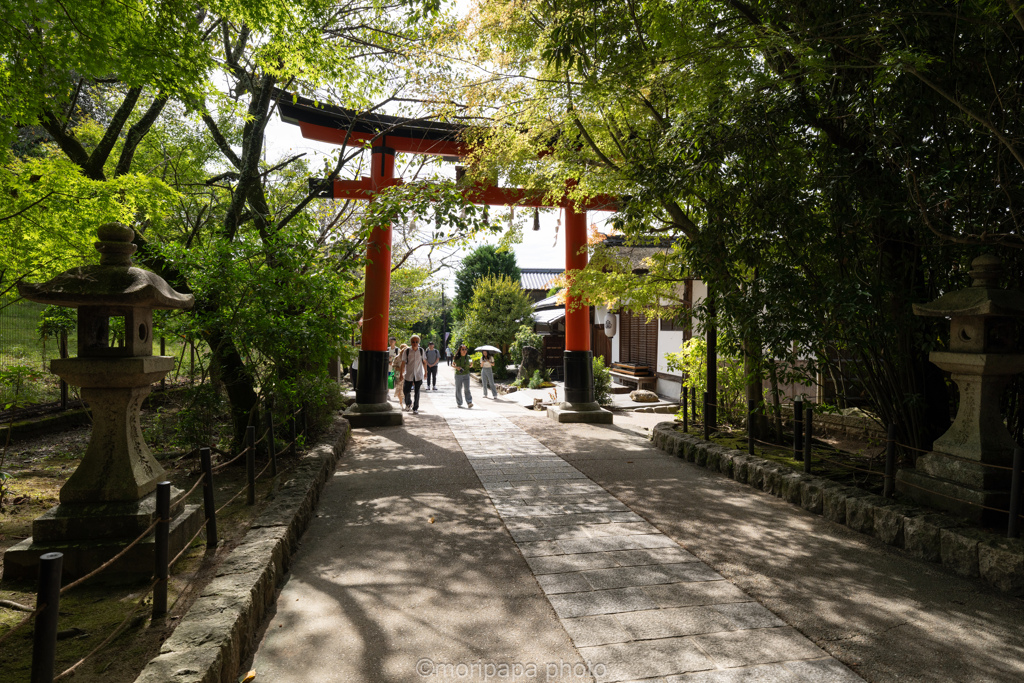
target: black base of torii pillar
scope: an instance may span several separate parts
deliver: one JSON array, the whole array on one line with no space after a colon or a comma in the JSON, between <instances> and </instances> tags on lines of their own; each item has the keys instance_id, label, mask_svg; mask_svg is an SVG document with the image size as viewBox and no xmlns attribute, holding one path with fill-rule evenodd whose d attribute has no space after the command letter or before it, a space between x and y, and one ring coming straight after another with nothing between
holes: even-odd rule
<instances>
[{"instance_id":1,"label":"black base of torii pillar","mask_svg":"<svg viewBox=\"0 0 1024 683\"><path fill-rule=\"evenodd\" d=\"M590 310L575 296L569 295L566 301L566 346L563 357L564 381L564 402L548 408L548 417L561 423L587 423L612 424L612 412L603 409L595 400L593 368L593 354L590 348ZM571 205L566 211L566 272L570 283L574 272L587 266L586 212L577 210Z\"/></svg>"}]
</instances>

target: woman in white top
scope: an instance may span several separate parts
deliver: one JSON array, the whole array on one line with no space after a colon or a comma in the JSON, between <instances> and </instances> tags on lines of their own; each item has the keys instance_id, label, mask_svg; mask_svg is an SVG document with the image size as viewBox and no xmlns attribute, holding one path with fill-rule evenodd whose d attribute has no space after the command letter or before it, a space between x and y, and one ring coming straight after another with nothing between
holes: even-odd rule
<instances>
[{"instance_id":1,"label":"woman in white top","mask_svg":"<svg viewBox=\"0 0 1024 683\"><path fill-rule=\"evenodd\" d=\"M494 358L486 351L481 351L481 377L483 394L486 399L488 387L490 387L493 394L493 398L497 400L497 393L493 373Z\"/></svg>"}]
</instances>

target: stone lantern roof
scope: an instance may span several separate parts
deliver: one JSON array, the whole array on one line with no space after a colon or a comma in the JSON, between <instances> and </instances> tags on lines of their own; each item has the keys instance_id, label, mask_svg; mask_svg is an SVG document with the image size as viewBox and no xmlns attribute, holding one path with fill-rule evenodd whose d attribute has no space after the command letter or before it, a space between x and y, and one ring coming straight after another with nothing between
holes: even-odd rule
<instances>
[{"instance_id":1,"label":"stone lantern roof","mask_svg":"<svg viewBox=\"0 0 1024 683\"><path fill-rule=\"evenodd\" d=\"M993 255L984 255L973 260L970 274L974 279L971 287L946 293L934 301L924 304L913 304L913 312L918 316L947 317L976 316L1024 317L1024 293L1014 290L1007 290L999 287L999 279L1004 271L1000 258Z\"/></svg>"},{"instance_id":2,"label":"stone lantern roof","mask_svg":"<svg viewBox=\"0 0 1024 683\"><path fill-rule=\"evenodd\" d=\"M100 264L73 268L44 283L22 283L18 285L20 296L34 302L75 308L103 306L158 309L190 309L194 304L194 296L178 293L165 280L155 273L133 266L131 257L138 248L132 242L134 231L118 223L101 225L97 232L100 241L94 244L101 255Z\"/></svg>"}]
</instances>

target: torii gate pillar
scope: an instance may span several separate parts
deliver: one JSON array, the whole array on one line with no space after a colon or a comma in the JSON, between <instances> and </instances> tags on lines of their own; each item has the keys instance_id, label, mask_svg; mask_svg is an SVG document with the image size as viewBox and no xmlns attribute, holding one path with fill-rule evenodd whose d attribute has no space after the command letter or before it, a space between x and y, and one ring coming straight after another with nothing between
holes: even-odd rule
<instances>
[{"instance_id":1,"label":"torii gate pillar","mask_svg":"<svg viewBox=\"0 0 1024 683\"><path fill-rule=\"evenodd\" d=\"M356 401L344 414L353 427L393 426L403 424L402 413L394 410L388 400L387 376L390 364L388 345L392 227L388 225L374 228L367 244L367 263L365 271L362 337L357 374ZM372 147L370 187L374 193L394 184L395 150L384 146Z\"/></svg>"},{"instance_id":2,"label":"torii gate pillar","mask_svg":"<svg viewBox=\"0 0 1024 683\"><path fill-rule=\"evenodd\" d=\"M560 405L548 407L548 417L559 422L578 422L611 424L613 415L596 403L594 394L593 357L590 341L590 307L583 304L577 296L569 295L566 300L564 368L564 400ZM566 210L566 274L571 284L574 272L584 269L587 264L587 233L586 210L580 211L571 203Z\"/></svg>"}]
</instances>

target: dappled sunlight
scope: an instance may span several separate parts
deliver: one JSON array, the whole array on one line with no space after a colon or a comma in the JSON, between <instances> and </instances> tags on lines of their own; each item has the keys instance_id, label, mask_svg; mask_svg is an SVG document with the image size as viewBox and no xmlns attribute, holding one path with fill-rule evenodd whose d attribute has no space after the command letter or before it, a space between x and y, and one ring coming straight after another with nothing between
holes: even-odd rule
<instances>
[{"instance_id":1,"label":"dappled sunlight","mask_svg":"<svg viewBox=\"0 0 1024 683\"><path fill-rule=\"evenodd\" d=\"M1024 676L1024 633L1024 601L988 589L978 581L958 577L937 565L913 559L903 552L719 474L667 454L617 426L564 425L559 430L516 418L515 422L677 542L824 648L872 681L900 677L921 680L1011 680Z\"/></svg>"}]
</instances>

